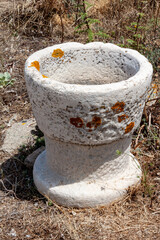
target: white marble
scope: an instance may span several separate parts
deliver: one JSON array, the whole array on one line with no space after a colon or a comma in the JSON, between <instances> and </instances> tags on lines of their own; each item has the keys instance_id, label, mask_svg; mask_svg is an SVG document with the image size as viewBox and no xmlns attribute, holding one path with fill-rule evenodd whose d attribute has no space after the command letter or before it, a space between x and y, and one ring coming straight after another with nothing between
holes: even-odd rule
<instances>
[{"instance_id":1,"label":"white marble","mask_svg":"<svg viewBox=\"0 0 160 240\"><path fill-rule=\"evenodd\" d=\"M74 43L70 42L49 47L32 54L27 60L25 66L25 77L29 96L37 123L42 132L44 132L46 144L46 153L42 152L37 159L34 168L34 180L37 187L40 192L61 204L67 206L74 206L81 207L103 205L115 200L123 195L126 191L127 187L137 183L140 179L141 173L140 167L138 163L130 153L131 136L134 130L139 126L145 102L150 86L153 71L152 66L144 56L134 50L121 48L113 44L96 42L84 45L79 43Z\"/></svg>"}]
</instances>

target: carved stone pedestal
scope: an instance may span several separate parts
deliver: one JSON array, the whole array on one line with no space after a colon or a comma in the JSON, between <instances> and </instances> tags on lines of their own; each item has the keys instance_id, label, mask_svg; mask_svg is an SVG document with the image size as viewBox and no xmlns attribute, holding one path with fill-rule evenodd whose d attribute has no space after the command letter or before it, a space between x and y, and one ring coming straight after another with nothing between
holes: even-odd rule
<instances>
[{"instance_id":1,"label":"carved stone pedestal","mask_svg":"<svg viewBox=\"0 0 160 240\"><path fill-rule=\"evenodd\" d=\"M33 173L35 185L41 193L60 204L67 206L84 207L90 207L107 204L117 199L126 193L128 187L139 182L141 175L141 170L138 162L130 152L131 137L134 130L139 126L145 102L150 85L152 76L152 67L146 58L136 51L129 49L124 49L111 44L106 44L97 42L84 45L79 43L66 43L50 47L37 52L31 55L26 62L25 69L25 76L28 92L36 120L39 127L45 136L46 150L39 155L35 163Z\"/></svg>"}]
</instances>

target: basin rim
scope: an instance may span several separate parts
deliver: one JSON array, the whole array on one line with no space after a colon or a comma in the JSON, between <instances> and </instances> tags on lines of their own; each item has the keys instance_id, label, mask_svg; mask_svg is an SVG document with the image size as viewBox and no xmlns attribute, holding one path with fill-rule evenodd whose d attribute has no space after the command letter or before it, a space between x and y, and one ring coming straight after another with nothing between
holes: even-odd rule
<instances>
[{"instance_id":1,"label":"basin rim","mask_svg":"<svg viewBox=\"0 0 160 240\"><path fill-rule=\"evenodd\" d=\"M60 91L82 93L107 93L115 91L120 91L126 89L131 89L135 86L142 86L146 81L146 85L150 84L151 78L152 78L153 70L152 64L148 60L148 59L135 50L127 48L123 48L111 43L95 42L85 44L74 42L70 42L66 43L58 44L45 48L36 52L29 56L30 57L26 60L25 67L25 75L26 79L30 79L45 88L54 89L52 90ZM44 79L41 74L37 69L33 67L29 67L33 61L37 60L37 61L41 59L43 55L51 54L56 48L64 50L62 51L68 50L87 49L101 49L106 48L111 49L111 51L119 52L121 53L128 54L135 59L139 64L139 69L137 73L131 77L126 80L123 80L118 82L103 84L90 85L74 84L60 82L50 78Z\"/></svg>"}]
</instances>

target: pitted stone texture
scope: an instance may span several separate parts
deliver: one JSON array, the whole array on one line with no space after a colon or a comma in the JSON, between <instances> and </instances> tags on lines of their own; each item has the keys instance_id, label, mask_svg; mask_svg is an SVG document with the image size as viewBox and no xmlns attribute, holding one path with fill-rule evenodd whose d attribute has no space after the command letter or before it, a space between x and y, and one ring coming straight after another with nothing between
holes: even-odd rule
<instances>
[{"instance_id":1,"label":"pitted stone texture","mask_svg":"<svg viewBox=\"0 0 160 240\"><path fill-rule=\"evenodd\" d=\"M130 154L130 146L131 138L129 137L107 144L102 145L90 146L76 144L72 144L50 139L45 135L46 149L46 163L51 170L59 175L64 177L65 184L81 181L81 180L86 181L92 180L93 181L98 180L109 179L120 174L124 171L128 164L128 157ZM117 149L121 153L117 155Z\"/></svg>"},{"instance_id":2,"label":"pitted stone texture","mask_svg":"<svg viewBox=\"0 0 160 240\"><path fill-rule=\"evenodd\" d=\"M148 60L136 51L128 49L123 49L112 44L92 43L84 45L77 43L67 43L58 45L41 50L30 56L26 63L25 69L25 73L28 91L32 105L33 111L39 127L44 132L51 138L61 139L62 141L88 145L92 145L108 143L124 137L130 135L139 124L141 119L143 109L152 77L152 67ZM63 58L52 58L52 51L57 48L63 49L64 53ZM32 61L39 61L41 73L35 68L30 66ZM48 78L43 78L41 74L51 76ZM98 75L94 74L97 68ZM119 108L117 104L122 104ZM79 68L79 74L76 73Z\"/></svg>"},{"instance_id":3,"label":"pitted stone texture","mask_svg":"<svg viewBox=\"0 0 160 240\"><path fill-rule=\"evenodd\" d=\"M34 181L39 191L45 196L47 196L54 201L55 201L62 205L69 207L81 207L79 208L88 207L94 207L100 205L105 205L122 197L127 191L128 187L139 182L141 177L141 170L139 164L132 154L128 155L127 162L128 162L124 171L119 174L114 175L110 178L105 178L105 177L97 179L89 179L84 181L82 180L77 182L71 183L66 182L66 178L63 176L58 174L51 169L46 162L46 151L40 154L35 163L33 173L34 177Z\"/></svg>"}]
</instances>

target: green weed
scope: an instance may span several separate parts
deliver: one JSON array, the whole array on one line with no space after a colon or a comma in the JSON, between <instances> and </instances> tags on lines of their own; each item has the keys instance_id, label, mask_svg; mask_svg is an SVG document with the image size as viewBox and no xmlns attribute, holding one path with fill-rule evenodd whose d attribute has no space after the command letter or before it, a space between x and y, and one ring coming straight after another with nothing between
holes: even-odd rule
<instances>
[{"instance_id":1,"label":"green weed","mask_svg":"<svg viewBox=\"0 0 160 240\"><path fill-rule=\"evenodd\" d=\"M48 200L47 203L48 206L53 206L53 202L50 200Z\"/></svg>"},{"instance_id":2,"label":"green weed","mask_svg":"<svg viewBox=\"0 0 160 240\"><path fill-rule=\"evenodd\" d=\"M95 31L96 25L101 23L100 20L99 20L95 18L91 18L88 13L88 10L94 6L88 2L83 0L81 5L77 5L77 8L79 8L79 20L77 26L75 28L75 33L82 34L82 33L87 34L87 42L91 42L95 40L95 36L99 36L104 39L106 38L110 38L111 37L102 30L104 29L97 31Z\"/></svg>"},{"instance_id":3,"label":"green weed","mask_svg":"<svg viewBox=\"0 0 160 240\"><path fill-rule=\"evenodd\" d=\"M116 155L118 155L118 156L122 154L123 153L119 150L116 150Z\"/></svg>"},{"instance_id":4,"label":"green weed","mask_svg":"<svg viewBox=\"0 0 160 240\"><path fill-rule=\"evenodd\" d=\"M13 85L13 84L15 80L16 79L12 79L10 73L6 72L4 73L0 73L0 88L1 88L5 87L9 85Z\"/></svg>"},{"instance_id":5,"label":"green weed","mask_svg":"<svg viewBox=\"0 0 160 240\"><path fill-rule=\"evenodd\" d=\"M146 195L150 197L151 199L153 194L154 189L154 185L152 185L149 183L149 179L148 168L147 165L143 171L142 179L141 181L144 188L144 196L146 196Z\"/></svg>"}]
</instances>

